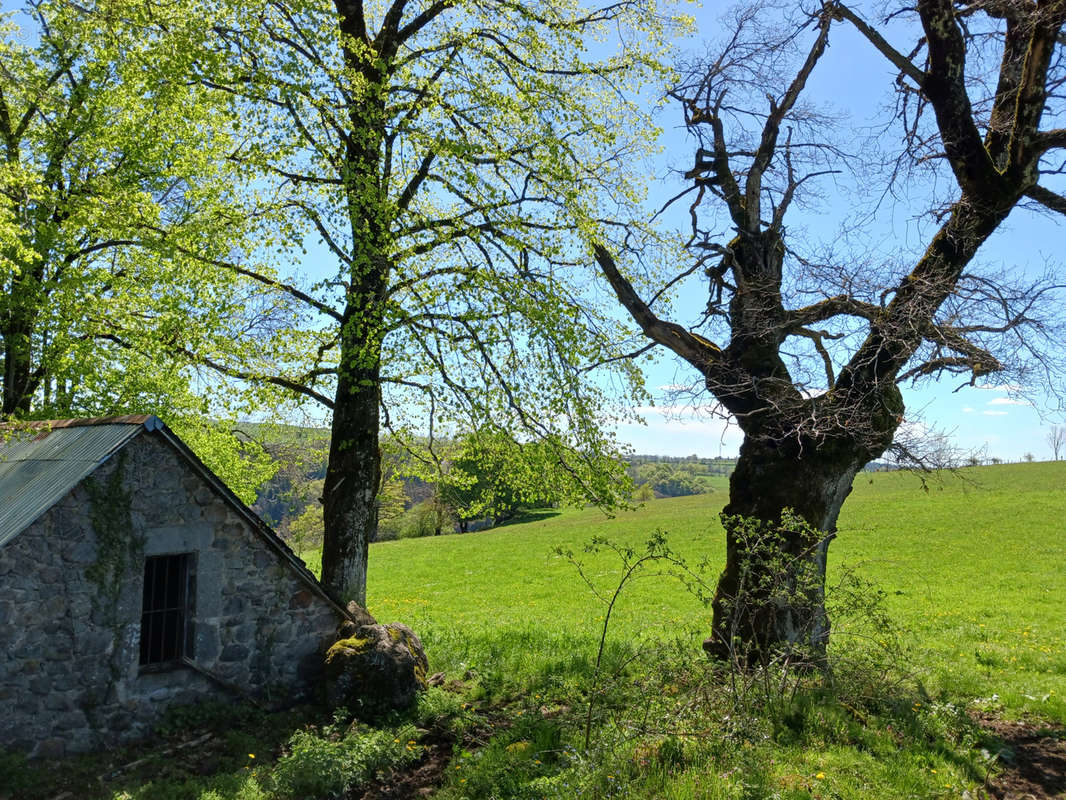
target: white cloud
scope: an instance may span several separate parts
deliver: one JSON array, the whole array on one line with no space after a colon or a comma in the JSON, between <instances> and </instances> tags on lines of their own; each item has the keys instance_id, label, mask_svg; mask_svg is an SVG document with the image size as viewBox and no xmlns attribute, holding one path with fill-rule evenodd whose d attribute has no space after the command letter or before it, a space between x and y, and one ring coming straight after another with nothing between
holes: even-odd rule
<instances>
[{"instance_id":1,"label":"white cloud","mask_svg":"<svg viewBox=\"0 0 1066 800\"><path fill-rule=\"evenodd\" d=\"M1002 397L1000 398L995 398L989 401L986 405L1010 405L1031 406L1032 404L1026 400Z\"/></svg>"},{"instance_id":2,"label":"white cloud","mask_svg":"<svg viewBox=\"0 0 1066 800\"><path fill-rule=\"evenodd\" d=\"M981 412L983 415L992 416L1004 416L1009 413L1005 411L986 410Z\"/></svg>"},{"instance_id":3,"label":"white cloud","mask_svg":"<svg viewBox=\"0 0 1066 800\"><path fill-rule=\"evenodd\" d=\"M974 412L974 408L970 407L966 407L962 408L962 413L970 413Z\"/></svg>"}]
</instances>

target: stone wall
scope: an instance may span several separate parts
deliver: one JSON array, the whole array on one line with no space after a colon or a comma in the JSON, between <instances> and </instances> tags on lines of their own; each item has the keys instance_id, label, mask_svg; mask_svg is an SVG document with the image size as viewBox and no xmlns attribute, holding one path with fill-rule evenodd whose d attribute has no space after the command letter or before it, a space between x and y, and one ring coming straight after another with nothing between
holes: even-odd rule
<instances>
[{"instance_id":1,"label":"stone wall","mask_svg":"<svg viewBox=\"0 0 1066 800\"><path fill-rule=\"evenodd\" d=\"M158 433L142 433L0 551L0 717L0 747L19 749L40 756L55 756L130 741L145 735L167 706L209 699L232 699L242 692L275 702L311 695L319 683L322 654L342 614L209 483ZM178 553L194 553L193 665L153 671L140 667L140 626L145 557Z\"/></svg>"}]
</instances>

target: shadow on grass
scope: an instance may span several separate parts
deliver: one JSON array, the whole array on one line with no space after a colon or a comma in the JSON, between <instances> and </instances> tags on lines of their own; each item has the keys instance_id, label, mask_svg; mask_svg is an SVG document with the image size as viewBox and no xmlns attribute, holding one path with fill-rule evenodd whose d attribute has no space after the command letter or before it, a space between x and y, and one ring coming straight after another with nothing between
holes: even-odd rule
<instances>
[{"instance_id":1,"label":"shadow on grass","mask_svg":"<svg viewBox=\"0 0 1066 800\"><path fill-rule=\"evenodd\" d=\"M599 685L593 682L596 637L591 634L531 627L479 632L433 631L426 637L427 649L462 669L466 691L480 703L509 714L509 722L485 733L493 758L468 758L446 774L460 776L441 789L440 798L575 796L651 798L691 796L808 798L819 794L842 798L940 796L946 789L974 791L984 785L989 771L988 736L962 706L927 695L916 681L867 673L836 672L831 683L822 675L739 675L702 655L698 640L667 642L623 640L609 643ZM523 720L543 720L558 737L550 752L539 750L532 734L517 723ZM591 748L585 751L582 730L589 713L595 725Z\"/></svg>"},{"instance_id":2,"label":"shadow on grass","mask_svg":"<svg viewBox=\"0 0 1066 800\"><path fill-rule=\"evenodd\" d=\"M561 510L553 508L538 508L536 509L520 509L511 518L502 521L491 529L497 529L514 525L547 520L560 515Z\"/></svg>"},{"instance_id":3,"label":"shadow on grass","mask_svg":"<svg viewBox=\"0 0 1066 800\"><path fill-rule=\"evenodd\" d=\"M59 797L81 800L108 800L115 798L134 800L198 800L202 795L216 792L223 797L235 797L257 768L268 768L276 759L292 733L325 716L322 708L307 706L272 713L247 704L205 703L173 708L163 717L154 736L134 745L59 759L26 759L21 755L0 752L0 796L20 800L42 800Z\"/></svg>"},{"instance_id":4,"label":"shadow on grass","mask_svg":"<svg viewBox=\"0 0 1066 800\"><path fill-rule=\"evenodd\" d=\"M535 625L485 630L430 628L422 638L457 695L434 689L437 704L478 710L454 754L442 754L436 796L443 800L464 798L617 797L836 797L845 800L873 797L942 796L946 788L981 787L987 778L989 737L963 707L927 695L918 683L897 677L890 681L868 670L835 672L831 685L819 673L788 676L738 674L702 655L698 636L671 642L625 638L609 642L598 683L594 679L596 634L554 626L546 619ZM122 751L27 765L0 753L0 796L32 800L64 796L81 799L184 800L275 797L258 790L254 775L269 773L294 732L324 720L322 709L306 708L275 714L237 705L188 707L173 711L156 741ZM595 727L591 747L584 748L583 727L590 714ZM390 787L404 775L382 777Z\"/></svg>"}]
</instances>

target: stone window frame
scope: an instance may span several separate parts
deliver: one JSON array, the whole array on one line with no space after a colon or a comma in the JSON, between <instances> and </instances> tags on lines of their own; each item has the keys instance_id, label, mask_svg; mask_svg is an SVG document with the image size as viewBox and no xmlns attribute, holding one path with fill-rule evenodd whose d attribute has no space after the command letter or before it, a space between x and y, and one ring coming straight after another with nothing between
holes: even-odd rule
<instances>
[{"instance_id":1,"label":"stone window frame","mask_svg":"<svg viewBox=\"0 0 1066 800\"><path fill-rule=\"evenodd\" d=\"M193 657L197 553L193 551L147 556L144 561L138 655L139 669L142 673L171 670L182 666ZM164 627L161 634L153 627L161 620ZM175 620L179 624L169 632L166 625Z\"/></svg>"}]
</instances>

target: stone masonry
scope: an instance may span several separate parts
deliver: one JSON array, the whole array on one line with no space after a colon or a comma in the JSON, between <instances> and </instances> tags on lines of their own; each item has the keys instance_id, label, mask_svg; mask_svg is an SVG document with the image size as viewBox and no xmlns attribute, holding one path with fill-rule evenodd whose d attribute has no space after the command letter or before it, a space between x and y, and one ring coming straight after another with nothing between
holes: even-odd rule
<instances>
[{"instance_id":1,"label":"stone masonry","mask_svg":"<svg viewBox=\"0 0 1066 800\"><path fill-rule=\"evenodd\" d=\"M134 740L145 735L168 705L251 695L272 702L309 696L319 684L323 652L344 614L264 526L254 524L247 510L232 500L161 433L146 431L133 439L0 550L0 718L0 747L51 757ZM139 666L144 565L149 556L190 553L192 592L188 663L153 669Z\"/></svg>"}]
</instances>

